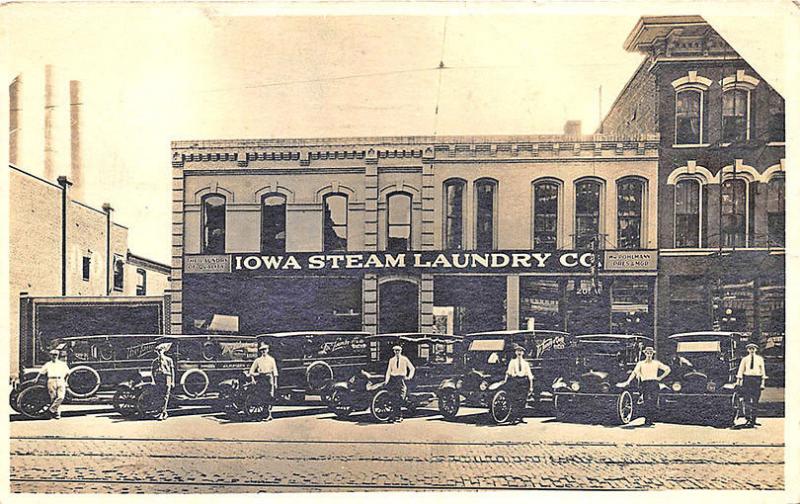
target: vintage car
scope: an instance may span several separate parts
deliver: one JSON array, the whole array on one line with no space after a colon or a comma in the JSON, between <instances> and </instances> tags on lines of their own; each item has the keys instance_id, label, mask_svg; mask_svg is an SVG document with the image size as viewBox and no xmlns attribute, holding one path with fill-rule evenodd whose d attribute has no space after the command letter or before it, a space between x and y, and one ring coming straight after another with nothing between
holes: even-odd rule
<instances>
[{"instance_id":1,"label":"vintage car","mask_svg":"<svg viewBox=\"0 0 800 504\"><path fill-rule=\"evenodd\" d=\"M629 386L623 389L617 384L626 381L638 361L643 359L643 348L652 345L652 338L640 335L616 334L589 334L575 337L575 344L570 362L563 367L561 375L553 382L554 410L557 419L593 423L627 424L636 417L639 397L638 382L634 379Z\"/></svg>"},{"instance_id":2,"label":"vintage car","mask_svg":"<svg viewBox=\"0 0 800 504\"><path fill-rule=\"evenodd\" d=\"M270 354L275 358L279 371L278 389L277 394L280 399L292 402L303 402L307 395L319 395L325 397L329 388L335 381L345 379L364 367L367 361L367 344L365 339L370 333L362 332L330 331L300 331L263 334L257 336L258 343L264 342L270 344Z\"/></svg>"},{"instance_id":3,"label":"vintage car","mask_svg":"<svg viewBox=\"0 0 800 504\"><path fill-rule=\"evenodd\" d=\"M739 415L741 407L736 385L736 373L748 336L740 333L707 331L703 332L680 333L669 336L668 356L665 360L671 368L671 373L662 385L660 396L660 412L665 418L716 425L725 427L733 425Z\"/></svg>"},{"instance_id":4,"label":"vintage car","mask_svg":"<svg viewBox=\"0 0 800 504\"><path fill-rule=\"evenodd\" d=\"M466 348L460 367L460 373L457 377L443 381L438 390L440 411L446 419L454 418L462 404L472 407L488 407L494 421L499 424L507 421L511 414L508 392L503 384L509 360L515 357L513 346L518 343L526 349L525 356L534 375L534 392L528 399L535 404L552 400L552 381L570 358L567 352L572 343L568 333L556 331L507 330L468 334L465 338Z\"/></svg>"},{"instance_id":5,"label":"vintage car","mask_svg":"<svg viewBox=\"0 0 800 504\"><path fill-rule=\"evenodd\" d=\"M204 400L214 400L219 398L220 384L231 378L237 378L250 368L257 355L257 338L250 336L224 335L164 335L153 341L129 349L128 357L132 360L145 363L138 368L138 376L118 384L113 401L115 410L127 417L136 416L149 417L155 414L163 396L151 379L150 365L156 354L155 347L163 343L172 343L166 354L174 360L176 375L176 383L172 393L172 400L181 401Z\"/></svg>"},{"instance_id":6,"label":"vintage car","mask_svg":"<svg viewBox=\"0 0 800 504\"><path fill-rule=\"evenodd\" d=\"M351 412L369 409L375 420L384 422L398 415L398 409L405 408L412 416L417 408L431 404L437 397L436 393L442 381L453 377L457 371L456 361L461 349L462 336L426 333L397 333L367 336L368 350L366 355L368 362L366 366L355 373L347 380L334 383L327 397L327 403L330 410L340 418L346 418ZM392 347L399 344L403 349L403 353L415 367L415 376L407 383L408 392L400 405L392 393L385 389L383 385L388 361L393 355Z\"/></svg>"},{"instance_id":7,"label":"vintage car","mask_svg":"<svg viewBox=\"0 0 800 504\"><path fill-rule=\"evenodd\" d=\"M67 380L67 402L78 400L95 400L106 392L112 392L117 384L137 376L141 367L148 363L140 359L128 359L128 350L164 336L159 334L134 334L132 335L99 335L70 337L53 340L52 347L61 350L61 358L65 360L70 367L71 372ZM22 391L36 384L39 366L23 369L18 380L13 382L10 397L10 404L13 409L26 415L37 410L36 403L19 405L19 398ZM32 398L42 396L34 393L25 395L24 401L30 402ZM38 352L42 356L38 364L43 364L46 360L47 352Z\"/></svg>"}]
</instances>

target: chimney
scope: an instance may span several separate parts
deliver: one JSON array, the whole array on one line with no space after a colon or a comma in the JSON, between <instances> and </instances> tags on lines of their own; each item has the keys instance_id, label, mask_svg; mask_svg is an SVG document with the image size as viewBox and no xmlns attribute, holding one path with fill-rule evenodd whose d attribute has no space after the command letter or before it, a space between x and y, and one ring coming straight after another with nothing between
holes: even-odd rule
<instances>
[{"instance_id":1,"label":"chimney","mask_svg":"<svg viewBox=\"0 0 800 504\"><path fill-rule=\"evenodd\" d=\"M20 166L21 162L20 156L21 134L21 117L22 113L20 95L21 95L22 81L21 75L17 75L9 86L9 161L11 165Z\"/></svg>"},{"instance_id":2,"label":"chimney","mask_svg":"<svg viewBox=\"0 0 800 504\"><path fill-rule=\"evenodd\" d=\"M570 137L574 137L576 138L581 136L581 120L567 120L564 126L564 135Z\"/></svg>"},{"instance_id":3,"label":"chimney","mask_svg":"<svg viewBox=\"0 0 800 504\"><path fill-rule=\"evenodd\" d=\"M53 178L55 171L55 152L53 138L53 131L55 127L55 115L54 84L54 73L52 65L45 65L45 97L44 124L44 159L45 179L50 180Z\"/></svg>"},{"instance_id":4,"label":"chimney","mask_svg":"<svg viewBox=\"0 0 800 504\"><path fill-rule=\"evenodd\" d=\"M69 82L70 94L70 109L71 171L71 178L74 184L75 190L75 198L79 200L83 200L82 169L81 143L80 140L80 114L82 105L80 87L80 81L73 80Z\"/></svg>"}]
</instances>

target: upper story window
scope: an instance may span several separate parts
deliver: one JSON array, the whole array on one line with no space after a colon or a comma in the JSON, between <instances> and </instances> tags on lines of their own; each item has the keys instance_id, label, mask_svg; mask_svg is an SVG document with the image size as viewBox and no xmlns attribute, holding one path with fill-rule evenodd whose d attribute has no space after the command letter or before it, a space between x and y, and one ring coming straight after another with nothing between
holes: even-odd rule
<instances>
[{"instance_id":1,"label":"upper story window","mask_svg":"<svg viewBox=\"0 0 800 504\"><path fill-rule=\"evenodd\" d=\"M534 215L533 228L533 235L534 249L539 250L555 250L557 247L557 241L559 196L560 184L556 181L549 180L534 183L533 210Z\"/></svg>"},{"instance_id":2,"label":"upper story window","mask_svg":"<svg viewBox=\"0 0 800 504\"><path fill-rule=\"evenodd\" d=\"M591 248L596 245L599 249L603 243L599 235L600 231L600 218L602 183L596 180L586 180L575 183L575 220L575 248Z\"/></svg>"},{"instance_id":3,"label":"upper story window","mask_svg":"<svg viewBox=\"0 0 800 504\"><path fill-rule=\"evenodd\" d=\"M82 261L82 278L85 282L90 280L91 266L91 256L83 256Z\"/></svg>"},{"instance_id":4,"label":"upper story window","mask_svg":"<svg viewBox=\"0 0 800 504\"><path fill-rule=\"evenodd\" d=\"M773 90L769 96L769 112L768 135L767 140L771 142L785 142L785 102L783 98L775 92Z\"/></svg>"},{"instance_id":5,"label":"upper story window","mask_svg":"<svg viewBox=\"0 0 800 504\"><path fill-rule=\"evenodd\" d=\"M495 225L496 211L497 189L497 182L490 179L481 179L476 181L474 186L476 207L475 234L475 246L477 250L490 250L495 248Z\"/></svg>"},{"instance_id":6,"label":"upper story window","mask_svg":"<svg viewBox=\"0 0 800 504\"><path fill-rule=\"evenodd\" d=\"M676 92L676 108L675 112L676 122L675 144L703 144L703 106L704 92L698 89L685 89L680 91Z\"/></svg>"},{"instance_id":7,"label":"upper story window","mask_svg":"<svg viewBox=\"0 0 800 504\"><path fill-rule=\"evenodd\" d=\"M122 291L124 288L124 261L122 257L114 255L113 264L113 289L116 291Z\"/></svg>"},{"instance_id":8,"label":"upper story window","mask_svg":"<svg viewBox=\"0 0 800 504\"><path fill-rule=\"evenodd\" d=\"M141 268L137 268L136 273L137 282L136 287L136 296L142 296L146 295L146 270Z\"/></svg>"},{"instance_id":9,"label":"upper story window","mask_svg":"<svg viewBox=\"0 0 800 504\"><path fill-rule=\"evenodd\" d=\"M387 195L387 250L392 251L402 251L409 250L411 246L412 210L412 197L409 193L401 192L395 192Z\"/></svg>"},{"instance_id":10,"label":"upper story window","mask_svg":"<svg viewBox=\"0 0 800 504\"><path fill-rule=\"evenodd\" d=\"M330 251L347 251L348 230L347 228L348 222L348 199L346 195L338 193L332 193L325 196L323 200L323 250L327 252Z\"/></svg>"},{"instance_id":11,"label":"upper story window","mask_svg":"<svg viewBox=\"0 0 800 504\"><path fill-rule=\"evenodd\" d=\"M675 185L674 211L675 215L675 234L674 239L676 248L700 248L702 228L702 186L699 180L692 178L685 178L678 181Z\"/></svg>"},{"instance_id":12,"label":"upper story window","mask_svg":"<svg viewBox=\"0 0 800 504\"><path fill-rule=\"evenodd\" d=\"M226 199L223 195L217 194L208 194L203 197L201 201L202 213L202 225L203 231L201 252L205 254L225 254L226 216Z\"/></svg>"},{"instance_id":13,"label":"upper story window","mask_svg":"<svg viewBox=\"0 0 800 504\"><path fill-rule=\"evenodd\" d=\"M286 197L281 194L273 194L262 195L261 202L261 252L268 253L282 253L286 251Z\"/></svg>"},{"instance_id":14,"label":"upper story window","mask_svg":"<svg viewBox=\"0 0 800 504\"><path fill-rule=\"evenodd\" d=\"M464 249L464 193L466 182L460 179L452 179L444 182L444 225L445 249Z\"/></svg>"},{"instance_id":15,"label":"upper story window","mask_svg":"<svg viewBox=\"0 0 800 504\"><path fill-rule=\"evenodd\" d=\"M785 247L785 178L782 174L771 177L767 187L767 212L768 224L769 246Z\"/></svg>"},{"instance_id":16,"label":"upper story window","mask_svg":"<svg viewBox=\"0 0 800 504\"><path fill-rule=\"evenodd\" d=\"M749 109L750 91L743 89L735 88L723 92L723 104L722 108L723 124L723 141L728 142L743 141L749 139Z\"/></svg>"},{"instance_id":17,"label":"upper story window","mask_svg":"<svg viewBox=\"0 0 800 504\"><path fill-rule=\"evenodd\" d=\"M642 222L645 181L635 178L627 178L617 182L617 237L619 249L641 249Z\"/></svg>"},{"instance_id":18,"label":"upper story window","mask_svg":"<svg viewBox=\"0 0 800 504\"><path fill-rule=\"evenodd\" d=\"M722 247L746 247L748 242L748 224L749 216L748 205L749 199L747 182L741 178L729 178L723 182L720 189L721 229Z\"/></svg>"}]
</instances>

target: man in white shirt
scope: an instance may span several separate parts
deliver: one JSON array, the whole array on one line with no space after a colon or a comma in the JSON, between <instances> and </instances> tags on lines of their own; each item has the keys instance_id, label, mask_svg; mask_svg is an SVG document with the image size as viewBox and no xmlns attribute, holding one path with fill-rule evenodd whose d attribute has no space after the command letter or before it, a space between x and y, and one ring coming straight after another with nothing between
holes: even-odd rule
<instances>
[{"instance_id":1,"label":"man in white shirt","mask_svg":"<svg viewBox=\"0 0 800 504\"><path fill-rule=\"evenodd\" d=\"M650 426L654 425L653 420L657 412L659 393L659 382L663 380L671 371L670 367L653 358L655 351L653 347L647 346L644 350L645 359L638 362L626 381L618 385L624 388L628 386L635 376L640 382L640 390L643 400L643 411L645 419L644 426ZM663 374L659 375L659 371L663 371Z\"/></svg>"},{"instance_id":2,"label":"man in white shirt","mask_svg":"<svg viewBox=\"0 0 800 504\"><path fill-rule=\"evenodd\" d=\"M43 375L47 375L47 388L51 401L49 411L52 417L56 419L60 419L60 407L65 397L66 389L66 380L70 372L68 365L60 359L60 352L57 348L49 351L51 361L46 362L40 369L36 379Z\"/></svg>"},{"instance_id":3,"label":"man in white shirt","mask_svg":"<svg viewBox=\"0 0 800 504\"><path fill-rule=\"evenodd\" d=\"M402 348L398 344L392 347L394 355L389 360L384 382L384 386L388 391L392 392L400 405L404 402L408 391L407 389L406 380L412 380L415 373L415 368L408 358L402 354ZM401 407L396 408L396 417L391 420L397 422L402 421Z\"/></svg>"},{"instance_id":4,"label":"man in white shirt","mask_svg":"<svg viewBox=\"0 0 800 504\"><path fill-rule=\"evenodd\" d=\"M764 358L757 354L758 346L754 343L749 343L746 347L748 352L747 356L743 357L740 363L737 374L737 384L740 388L741 394L743 398L745 406L745 415L748 419L744 427L751 428L756 426L758 403L760 399L761 392L765 387L766 376Z\"/></svg>"},{"instance_id":5,"label":"man in white shirt","mask_svg":"<svg viewBox=\"0 0 800 504\"><path fill-rule=\"evenodd\" d=\"M254 380L257 386L268 393L270 405L274 401L275 393L278 383L278 368L275 359L269 353L270 348L268 343L261 343L259 346L259 356L254 361L248 373ZM265 420L266 421L272 420L271 407L269 413Z\"/></svg>"},{"instance_id":6,"label":"man in white shirt","mask_svg":"<svg viewBox=\"0 0 800 504\"><path fill-rule=\"evenodd\" d=\"M155 348L156 352L156 356L151 363L151 373L155 384L163 395L163 401L161 404L161 411L155 419L162 420L166 420L168 416L168 408L170 395L175 384L175 367L173 359L165 353L170 350L172 344L168 342L158 344Z\"/></svg>"},{"instance_id":7,"label":"man in white shirt","mask_svg":"<svg viewBox=\"0 0 800 504\"><path fill-rule=\"evenodd\" d=\"M534 377L530 365L524 358L525 348L518 344L514 344L515 357L509 361L505 378L511 397L511 415L509 419L512 423L522 423L528 395L533 392Z\"/></svg>"}]
</instances>

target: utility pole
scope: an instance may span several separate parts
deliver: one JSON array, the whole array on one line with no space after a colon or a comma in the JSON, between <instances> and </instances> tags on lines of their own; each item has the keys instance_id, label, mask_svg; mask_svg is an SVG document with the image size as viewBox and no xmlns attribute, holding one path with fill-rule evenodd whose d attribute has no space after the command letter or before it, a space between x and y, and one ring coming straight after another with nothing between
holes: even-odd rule
<instances>
[{"instance_id":1,"label":"utility pole","mask_svg":"<svg viewBox=\"0 0 800 504\"><path fill-rule=\"evenodd\" d=\"M61 273L61 295L66 297L67 291L67 238L68 196L67 198L68 189L73 183L65 176L59 176L57 179L58 185L61 186Z\"/></svg>"}]
</instances>

